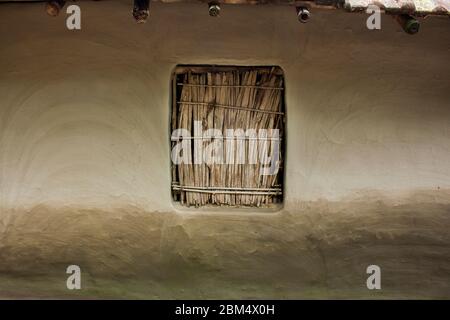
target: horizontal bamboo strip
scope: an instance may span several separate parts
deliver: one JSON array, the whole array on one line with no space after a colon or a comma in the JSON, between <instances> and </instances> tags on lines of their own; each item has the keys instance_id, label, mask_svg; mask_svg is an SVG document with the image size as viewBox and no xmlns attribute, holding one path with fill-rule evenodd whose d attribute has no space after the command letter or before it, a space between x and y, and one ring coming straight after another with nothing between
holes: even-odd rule
<instances>
[{"instance_id":1,"label":"horizontal bamboo strip","mask_svg":"<svg viewBox=\"0 0 450 320\"><path fill-rule=\"evenodd\" d=\"M196 66L180 65L175 69L174 74L182 74L182 75L190 73L205 73L232 72L236 72L237 69L241 73L248 71L256 71L260 74L269 74L274 75L283 76L283 71L281 68L273 66L274 67L258 66L224 66L198 65Z\"/></svg>"},{"instance_id":2,"label":"horizontal bamboo strip","mask_svg":"<svg viewBox=\"0 0 450 320\"><path fill-rule=\"evenodd\" d=\"M283 112L275 111L260 109L255 109L251 108L234 106L217 104L213 103L199 102L186 102L180 101L176 103L178 104L182 104L196 106L202 106L206 105L212 107L216 107L230 109L242 110L247 111L261 113L275 114L284 115L285 113Z\"/></svg>"},{"instance_id":3,"label":"horizontal bamboo strip","mask_svg":"<svg viewBox=\"0 0 450 320\"><path fill-rule=\"evenodd\" d=\"M269 90L284 90L284 88L282 87L259 86L257 85L215 85L199 84L181 83L177 83L178 86L198 87L202 87L221 88L251 88Z\"/></svg>"},{"instance_id":4,"label":"horizontal bamboo strip","mask_svg":"<svg viewBox=\"0 0 450 320\"><path fill-rule=\"evenodd\" d=\"M281 195L282 193L278 191L273 192L271 191L245 191L225 190L205 190L194 188L192 188L188 189L179 187L181 188L174 187L173 190L176 190L188 192L204 193L211 194L235 194L242 195L240 194L253 195L261 195L265 196L270 195Z\"/></svg>"},{"instance_id":5,"label":"horizontal bamboo strip","mask_svg":"<svg viewBox=\"0 0 450 320\"><path fill-rule=\"evenodd\" d=\"M206 186L201 187L193 186L189 186L181 185L173 182L172 187L176 188L189 189L195 188L193 189L210 190L220 190L249 191L280 191L281 193L282 189L280 188L256 188L236 187L226 187Z\"/></svg>"},{"instance_id":6,"label":"horizontal bamboo strip","mask_svg":"<svg viewBox=\"0 0 450 320\"><path fill-rule=\"evenodd\" d=\"M183 137L173 137L172 136L171 141L192 140L207 140L211 139L240 140L249 140L268 141L281 141L282 139L281 137L275 138L267 137L263 137L233 136L201 136L187 137L181 136Z\"/></svg>"}]
</instances>

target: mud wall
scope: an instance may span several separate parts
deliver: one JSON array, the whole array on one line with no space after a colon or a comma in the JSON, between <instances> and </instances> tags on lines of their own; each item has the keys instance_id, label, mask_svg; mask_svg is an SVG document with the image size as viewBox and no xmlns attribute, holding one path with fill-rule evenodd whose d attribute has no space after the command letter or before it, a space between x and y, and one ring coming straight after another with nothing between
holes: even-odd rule
<instances>
[{"instance_id":1,"label":"mud wall","mask_svg":"<svg viewBox=\"0 0 450 320\"><path fill-rule=\"evenodd\" d=\"M337 11L318 11L308 24L299 24L291 7L279 6L225 6L217 19L209 17L205 6L193 4L153 4L149 21L144 25L136 25L129 11L129 1L107 2L82 2L82 31L70 31L65 28L65 16L47 18L41 4L0 4L0 205L2 209L1 268L4 278L17 271L40 270L36 261L48 266L62 265L81 256L93 275L103 270L115 274L127 270L144 278L161 279L177 264L185 264L188 270L231 270L219 279L255 281L214 295L218 297L240 296L265 297L281 292L290 298L306 295L297 288L304 286L329 288L335 278L339 285L354 286L344 273L331 279L323 262L339 243L346 243L334 264L342 272L356 267L364 284L363 265L373 263L357 257L378 257L394 267L399 255L415 267L401 266L399 271L393 267L392 285L403 293L413 285L397 279L416 277L426 271L437 276L426 283L434 296L445 296L450 271L446 230L449 225L450 181L450 67L448 63L450 38L448 19L432 18L425 21L419 34L412 36L405 34L391 18L382 15L382 30L370 32L365 26L365 16ZM268 216L259 212L223 211L214 216L186 215L172 205L170 192L169 108L171 72L177 64L279 65L286 72L287 148L284 210ZM256 290L269 274L285 274L276 291ZM379 254L379 247L359 255L352 251L374 243L386 249L386 255ZM303 275L299 283L283 291L283 283L292 283L292 277L299 269ZM181 292L168 290L163 297L181 296ZM429 244L422 254L416 249L424 244ZM71 251L65 247L69 242L77 247ZM277 265L282 260L289 272ZM411 244L404 250L397 246ZM254 259L245 256L253 251ZM351 262L339 264L341 258Z\"/></svg>"},{"instance_id":2,"label":"mud wall","mask_svg":"<svg viewBox=\"0 0 450 320\"><path fill-rule=\"evenodd\" d=\"M171 71L177 63L265 65L280 65L286 72L288 132L286 179L286 207L305 200L330 199L337 200L363 191L400 192L450 188L450 130L448 45L450 38L446 19L431 19L424 24L420 34L413 37L402 32L392 19L383 17L382 31L370 32L365 28L365 17L332 11L318 13L311 24L298 24L289 7L225 7L220 19L209 18L202 5L154 5L149 23L135 26L126 7L127 2L105 4L82 3L82 30L74 32L66 30L64 16L52 19L42 14L41 5L2 5L1 40L1 167L0 192L3 205L9 207L42 204L73 204L77 205L134 204L153 210L171 210L168 142Z\"/></svg>"}]
</instances>

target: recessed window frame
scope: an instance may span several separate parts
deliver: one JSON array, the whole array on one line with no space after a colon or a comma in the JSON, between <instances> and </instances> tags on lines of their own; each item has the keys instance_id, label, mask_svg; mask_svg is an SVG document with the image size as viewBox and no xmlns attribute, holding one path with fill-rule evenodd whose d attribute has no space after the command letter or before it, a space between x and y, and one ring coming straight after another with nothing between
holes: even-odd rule
<instances>
[{"instance_id":1,"label":"recessed window frame","mask_svg":"<svg viewBox=\"0 0 450 320\"><path fill-rule=\"evenodd\" d=\"M183 208L213 208L224 207L228 209L237 208L280 209L284 203L286 148L286 117L285 84L284 71L278 66L192 65L177 65L173 71L171 80L170 137L170 151L172 152L176 142L173 138L173 130L179 127L183 128L185 126L179 126L180 105L186 105L187 100L181 97L184 86L199 88L205 92L214 88L214 90L248 90L251 86L254 95L260 96L262 91L266 92L271 90L278 91L279 105L274 113L267 110L246 110L240 105L236 106L231 103L219 103L215 100L204 104L194 98L195 103L189 104L189 108L198 108L215 109L232 110L244 114L268 114L279 122L278 128L280 132L280 158L276 181L273 185L252 187L242 185L236 188L229 185L215 185L199 186L194 183L181 183L179 173L180 167L171 160L171 196L174 204ZM233 72L239 74L239 81L224 86L208 83L207 76L201 84L191 83L185 79L187 74L198 75L207 73L214 74L219 73L228 74ZM255 85L242 84L243 80L243 73L257 72L257 80ZM187 194L195 195L200 199L205 197L209 199L214 197L229 198L229 200L215 201L208 200L186 201ZM272 199L272 201L257 201L250 203L244 201L230 200L237 197L246 198L250 197L257 198ZM272 75L277 78L273 87L261 82L263 73L268 80ZM192 134L191 141L197 139L191 125L189 130ZM241 93L240 91L235 91L234 95ZM192 164L193 169L198 165ZM184 199L181 198L184 192Z\"/></svg>"}]
</instances>

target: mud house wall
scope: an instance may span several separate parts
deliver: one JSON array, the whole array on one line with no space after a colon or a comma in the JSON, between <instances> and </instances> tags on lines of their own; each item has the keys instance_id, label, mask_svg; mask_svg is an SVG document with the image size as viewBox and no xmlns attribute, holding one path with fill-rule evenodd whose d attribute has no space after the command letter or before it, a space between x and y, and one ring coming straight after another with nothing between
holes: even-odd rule
<instances>
[{"instance_id":1,"label":"mud house wall","mask_svg":"<svg viewBox=\"0 0 450 320\"><path fill-rule=\"evenodd\" d=\"M406 35L391 18L382 15L382 31L369 32L365 26L365 16L337 11L317 11L308 25L297 22L292 8L281 6L224 6L219 19L209 18L204 4L153 4L149 22L137 26L130 15L130 1L104 2L82 2L82 31L67 31L64 16L47 18L41 4L0 4L0 204L1 208L0 277L21 271L47 274L52 267L56 278L67 264L75 262L92 275L110 273L142 276L159 284L141 290L156 290L153 297L183 297L182 291L169 291L173 283L190 283L193 295L208 297L301 297L306 287L356 286L364 282L364 268L375 261L391 272L383 277L392 281L385 285L412 294L429 290L430 296L441 297L448 293L449 266L450 138L450 79L448 19L427 18L417 36ZM177 64L280 65L286 74L287 148L284 210L277 216L228 215L227 211L207 217L178 214L171 203L170 178L169 115L171 73ZM214 283L202 291L198 287L207 272ZM225 293L210 292L224 280ZM201 274L178 273L181 267ZM332 266L336 276L329 275L327 266ZM3 288L11 281L1 281Z\"/></svg>"},{"instance_id":2,"label":"mud house wall","mask_svg":"<svg viewBox=\"0 0 450 320\"><path fill-rule=\"evenodd\" d=\"M171 71L177 63L260 65L280 65L285 71L288 126L286 181L286 207L304 200L330 199L336 200L363 192L406 192L450 187L450 129L448 44L450 39L447 19L429 19L417 36L409 36L402 32L392 19L383 16L383 30L370 33L365 27L364 17L332 11L319 12L309 24L298 24L290 8L284 7L226 7L219 19L210 18L202 5L154 5L149 22L144 25L135 25L129 14L126 2L104 4L82 3L82 31L70 32L65 27L64 15L54 19L43 15L41 5L1 5L0 93L1 167L0 192L3 206L11 207L41 204L107 205L134 204L153 210L171 210L168 139Z\"/></svg>"}]
</instances>

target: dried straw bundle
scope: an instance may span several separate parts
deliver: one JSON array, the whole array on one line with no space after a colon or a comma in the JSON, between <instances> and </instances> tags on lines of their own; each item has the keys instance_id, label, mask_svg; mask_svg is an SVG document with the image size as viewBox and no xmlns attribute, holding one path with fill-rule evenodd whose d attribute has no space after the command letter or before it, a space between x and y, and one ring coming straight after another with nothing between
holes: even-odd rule
<instances>
[{"instance_id":1,"label":"dried straw bundle","mask_svg":"<svg viewBox=\"0 0 450 320\"><path fill-rule=\"evenodd\" d=\"M185 129L190 132L192 138L187 141L188 145L186 157L191 161L187 164L172 165L173 191L182 204L189 206L203 206L209 204L235 206L258 206L267 205L280 200L282 169L272 175L261 175L262 166L269 166L261 163L260 152L270 157L278 150L281 159L281 143L274 141L269 131L268 141L247 138L243 139L207 139L194 130L194 121L201 121L203 133L208 129L219 129L225 136L228 129L255 129L257 134L260 129L278 129L282 138L283 134L284 117L283 108L283 80L281 75L272 69L243 69L237 68L233 70L219 71L189 72L174 78L174 89L181 89L178 95L174 95L175 104L172 113L172 129ZM215 154L215 159L223 159L218 163L194 163L194 159L200 159L206 147L212 143L222 144L222 154ZM193 147L194 142L200 143L203 147L197 149ZM235 152L241 148L245 153ZM251 163L250 159L256 159L256 163Z\"/></svg>"}]
</instances>

